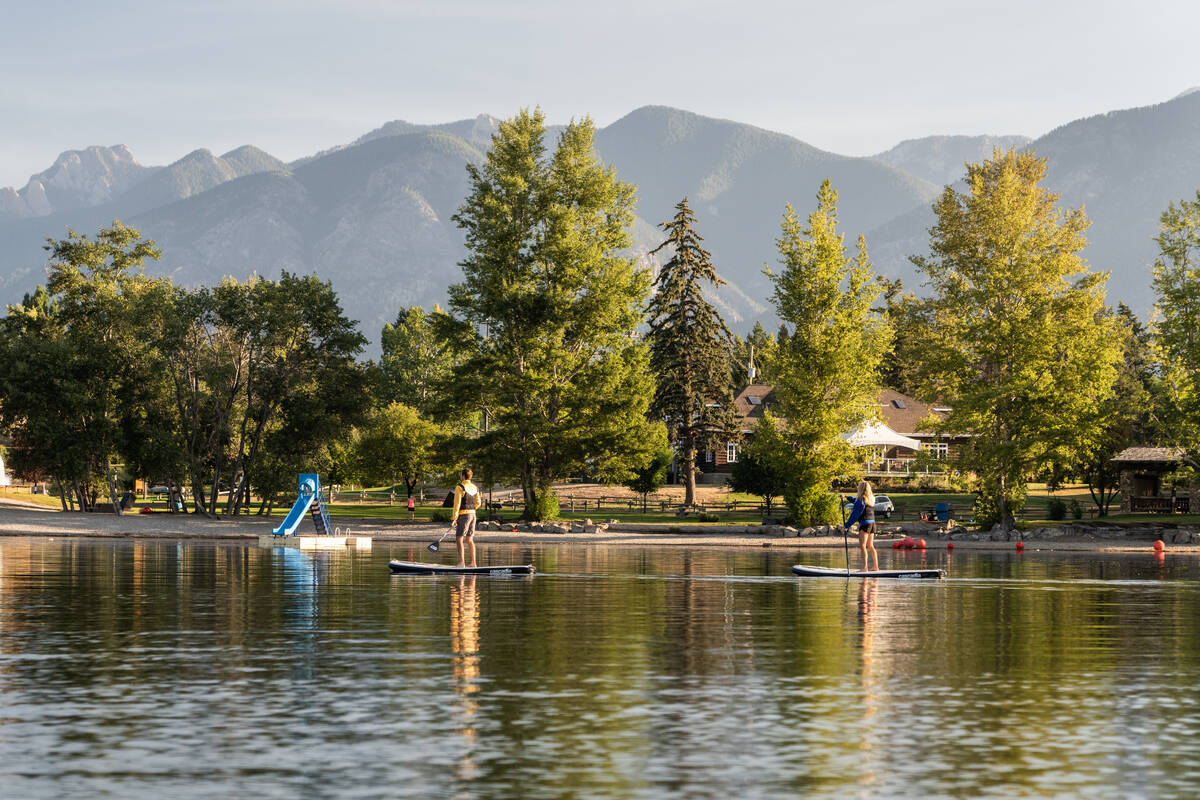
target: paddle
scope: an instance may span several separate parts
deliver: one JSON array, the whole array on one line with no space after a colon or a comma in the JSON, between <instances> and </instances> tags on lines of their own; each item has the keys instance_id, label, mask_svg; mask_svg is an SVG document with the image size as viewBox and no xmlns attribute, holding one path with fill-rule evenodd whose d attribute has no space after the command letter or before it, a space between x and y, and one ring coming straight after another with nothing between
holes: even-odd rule
<instances>
[{"instance_id":1,"label":"paddle","mask_svg":"<svg viewBox=\"0 0 1200 800\"><path fill-rule=\"evenodd\" d=\"M846 574L847 580L850 576L850 569L848 549L848 532L846 526L846 518L845 513L844 500L839 492L838 497L838 501L841 512L844 545L846 564Z\"/></svg>"},{"instance_id":2,"label":"paddle","mask_svg":"<svg viewBox=\"0 0 1200 800\"><path fill-rule=\"evenodd\" d=\"M428 545L428 549L433 552L438 552L441 541L453 530L453 526L444 532L437 542L432 543Z\"/></svg>"}]
</instances>

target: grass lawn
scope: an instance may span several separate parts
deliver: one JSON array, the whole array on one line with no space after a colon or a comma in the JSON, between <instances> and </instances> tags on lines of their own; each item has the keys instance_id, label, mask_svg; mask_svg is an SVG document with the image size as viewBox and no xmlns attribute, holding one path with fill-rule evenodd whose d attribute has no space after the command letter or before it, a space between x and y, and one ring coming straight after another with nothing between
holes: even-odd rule
<instances>
[{"instance_id":1,"label":"grass lawn","mask_svg":"<svg viewBox=\"0 0 1200 800\"><path fill-rule=\"evenodd\" d=\"M0 489L0 497L24 502L28 502L43 506L54 508L61 508L61 502L57 496L46 495L42 494L32 494L26 491L19 492L6 489Z\"/></svg>"},{"instance_id":2,"label":"grass lawn","mask_svg":"<svg viewBox=\"0 0 1200 800\"><path fill-rule=\"evenodd\" d=\"M1200 524L1200 515L1113 514L1098 518L1086 486L1069 486L1049 493L1043 484L1030 484L1025 506L1018 518L1021 528L1053 526L1077 522L1069 516L1063 520L1049 520L1046 513L1049 501L1058 499L1068 503L1073 499L1077 500L1083 512L1083 522L1097 521L1117 523L1168 524ZM610 503L598 509L594 507L572 512L565 502L559 517L566 520L586 519L665 524L701 524L694 513L682 518L673 511L661 511L656 500L650 500L644 513L639 499L632 502ZM956 520L970 520L975 497L973 493L930 492L925 493L880 492L887 494L897 507L892 522L915 520L941 502L948 503ZM360 502L357 492L344 492L329 508L331 517L338 519L367 519L403 523L408 520L406 497L399 492L394 506L378 500L387 496L386 488L372 492L367 502ZM710 524L759 524L764 515L756 509L762 499L753 495L729 492L719 494L719 501L706 497L708 513L717 515L718 521ZM0 495L55 508L61 507L58 497L0 490ZM431 498L416 508L416 522L430 524L434 510L443 508ZM519 520L521 509L506 508L495 514L505 523ZM165 500L139 501L137 507L148 506L157 510L166 511ZM290 508L290 503L274 508L271 518L281 519ZM773 505L772 516L781 517L787 512L780 501ZM730 502L743 503L741 510L731 511L725 507ZM1119 503L1113 503L1112 510L1119 510ZM257 503L251 505L252 513L258 509Z\"/></svg>"}]
</instances>

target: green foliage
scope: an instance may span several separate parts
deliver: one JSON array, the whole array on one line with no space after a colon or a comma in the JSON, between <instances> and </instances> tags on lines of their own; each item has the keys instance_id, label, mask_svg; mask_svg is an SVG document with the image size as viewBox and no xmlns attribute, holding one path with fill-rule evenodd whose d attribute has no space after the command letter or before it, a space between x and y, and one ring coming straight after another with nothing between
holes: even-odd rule
<instances>
[{"instance_id":1,"label":"green foliage","mask_svg":"<svg viewBox=\"0 0 1200 800\"><path fill-rule=\"evenodd\" d=\"M668 447L664 447L654 455L648 464L636 470L632 479L628 480L625 484L630 490L642 496L643 513L646 511L648 494L656 491L666 484L668 476L668 471L674 459L674 452Z\"/></svg>"},{"instance_id":2,"label":"green foliage","mask_svg":"<svg viewBox=\"0 0 1200 800\"><path fill-rule=\"evenodd\" d=\"M733 464L728 482L733 491L756 495L762 498L768 517L772 512L773 499L785 493L788 483L786 468L789 449L782 432L770 411L765 411L753 436L739 455L738 461Z\"/></svg>"},{"instance_id":3,"label":"green foliage","mask_svg":"<svg viewBox=\"0 0 1200 800\"><path fill-rule=\"evenodd\" d=\"M1081 506L1077 499L1071 498L1067 505L1067 509L1072 519L1080 520L1084 514Z\"/></svg>"},{"instance_id":4,"label":"green foliage","mask_svg":"<svg viewBox=\"0 0 1200 800\"><path fill-rule=\"evenodd\" d=\"M1047 518L1051 520L1061 520L1065 518L1067 511L1067 504L1062 500L1058 498L1051 498L1047 504Z\"/></svg>"},{"instance_id":5,"label":"green foliage","mask_svg":"<svg viewBox=\"0 0 1200 800\"><path fill-rule=\"evenodd\" d=\"M774 391L780 402L780 414L788 423L782 434L786 444L775 456L775 467L789 477L784 499L796 521L832 521L830 491L834 478L853 474L860 466L844 436L877 414L880 363L889 348L892 330L874 307L881 290L870 265L864 240L860 237L856 257L847 257L842 236L837 230L837 194L826 180L818 191L816 209L804 224L788 205L777 242L783 271L778 275L766 271L775 283L773 299L788 336L781 336L773 364L778 376Z\"/></svg>"},{"instance_id":6,"label":"green foliage","mask_svg":"<svg viewBox=\"0 0 1200 800\"><path fill-rule=\"evenodd\" d=\"M421 417L416 409L396 402L371 412L357 439L356 454L359 476L369 485L391 485L403 480L409 495L413 493L416 484L435 468L435 445L442 432L436 424Z\"/></svg>"},{"instance_id":7,"label":"green foliage","mask_svg":"<svg viewBox=\"0 0 1200 800\"><path fill-rule=\"evenodd\" d=\"M776 354L777 344L775 337L766 331L760 322L756 322L750 334L745 339L734 335L732 349L731 388L736 391L750 382L747 369L752 359L755 370L754 383L773 385L776 379L772 361Z\"/></svg>"},{"instance_id":8,"label":"green foliage","mask_svg":"<svg viewBox=\"0 0 1200 800\"><path fill-rule=\"evenodd\" d=\"M1156 309L1159 315L1157 344L1163 361L1165 390L1171 415L1169 420L1170 442L1186 448L1194 455L1200 447L1200 336L1195 335L1200 329L1200 190L1194 200L1171 204L1161 217L1159 235L1156 240L1161 254L1155 262L1153 285L1156 295Z\"/></svg>"},{"instance_id":9,"label":"green foliage","mask_svg":"<svg viewBox=\"0 0 1200 800\"><path fill-rule=\"evenodd\" d=\"M1117 366L1112 401L1098 405L1087 426L1092 434L1080 443L1076 458L1069 464L1070 470L1085 482L1100 516L1106 516L1110 505L1118 492L1119 470L1111 459L1128 446L1151 444L1172 427L1162 424L1170 414L1172 406L1163 397L1158 365L1150 332L1125 304L1119 304L1114 316L1123 356Z\"/></svg>"},{"instance_id":10,"label":"green foliage","mask_svg":"<svg viewBox=\"0 0 1200 800\"><path fill-rule=\"evenodd\" d=\"M789 518L795 525L804 526L830 525L840 523L842 518L838 496L829 489L810 484L790 487L785 499L789 512Z\"/></svg>"},{"instance_id":11,"label":"green foliage","mask_svg":"<svg viewBox=\"0 0 1200 800\"><path fill-rule=\"evenodd\" d=\"M963 450L964 463L980 476L977 522L1011 524L1024 499L1025 476L1046 462L1068 463L1092 442L1097 409L1111 397L1122 340L1113 319L1103 313L1106 275L1091 273L1080 255L1088 223L1081 209L1060 210L1055 196L1039 185L1046 172L1045 161L1028 152L997 153L992 160L968 166L965 194L948 187L934 207L938 222L931 230L931 256L912 258L933 293L921 311L927 322L919 367L923 395L940 398L954 409L939 426L942 432L971 436L971 444Z\"/></svg>"},{"instance_id":12,"label":"green foliage","mask_svg":"<svg viewBox=\"0 0 1200 800\"><path fill-rule=\"evenodd\" d=\"M519 481L529 510L551 484L564 476L588 470L614 481L628 476L655 451L657 439L645 415L653 394L647 348L634 336L649 289L649 278L623 254L630 242L627 230L633 219L634 190L596 160L590 119L567 125L550 160L545 159L543 114L526 111L500 125L484 163L467 167L472 191L454 218L464 232L469 255L462 263L464 282L450 287L451 310L470 326L463 362L455 365L446 401L462 411L481 410L486 429L468 442L471 463L493 476Z\"/></svg>"},{"instance_id":13,"label":"green foliage","mask_svg":"<svg viewBox=\"0 0 1200 800\"><path fill-rule=\"evenodd\" d=\"M668 237L654 252L669 248L672 256L661 268L655 280L655 292L647 307L650 365L658 384L650 408L651 417L665 421L671 441L676 444L685 483L685 506L695 503L696 454L699 449L713 449L717 442L736 436L737 422L729 384L731 335L719 313L704 297L705 288L715 289L725 283L718 277L709 253L701 246L702 238L694 229L695 218L685 198L676 205L676 217L660 225Z\"/></svg>"},{"instance_id":14,"label":"green foliage","mask_svg":"<svg viewBox=\"0 0 1200 800\"><path fill-rule=\"evenodd\" d=\"M548 488L538 490L534 497L533 502L527 505L524 514L525 518L532 520L546 520L558 518L560 511L559 500L554 492Z\"/></svg>"},{"instance_id":15,"label":"green foliage","mask_svg":"<svg viewBox=\"0 0 1200 800\"><path fill-rule=\"evenodd\" d=\"M161 285L142 274L142 261L160 256L152 241L142 239L139 232L116 221L91 239L68 229L66 239L47 241L50 264L46 290L40 289L21 306L9 308L0 345L0 422L13 437L18 453L13 465L17 471L50 477L62 483L83 507L90 507L96 499L95 487L102 484L113 497L117 492L110 465L126 448L128 431L121 414L143 382L153 378L148 373L142 322L162 296Z\"/></svg>"},{"instance_id":16,"label":"green foliage","mask_svg":"<svg viewBox=\"0 0 1200 800\"><path fill-rule=\"evenodd\" d=\"M717 513L702 512L697 515L697 521L703 523L713 523L720 522L720 517Z\"/></svg>"},{"instance_id":17,"label":"green foliage","mask_svg":"<svg viewBox=\"0 0 1200 800\"><path fill-rule=\"evenodd\" d=\"M453 513L452 509L448 509L443 507L436 507L431 510L431 521L433 522L450 523Z\"/></svg>"},{"instance_id":18,"label":"green foliage","mask_svg":"<svg viewBox=\"0 0 1200 800\"><path fill-rule=\"evenodd\" d=\"M394 323L385 324L381 334L380 384L378 388L381 405L396 402L417 409L428 418L439 412L446 404L442 393L455 365L463 359L461 337L453 335L455 325L443 323L447 315L438 307L429 315L419 305L400 311Z\"/></svg>"}]
</instances>

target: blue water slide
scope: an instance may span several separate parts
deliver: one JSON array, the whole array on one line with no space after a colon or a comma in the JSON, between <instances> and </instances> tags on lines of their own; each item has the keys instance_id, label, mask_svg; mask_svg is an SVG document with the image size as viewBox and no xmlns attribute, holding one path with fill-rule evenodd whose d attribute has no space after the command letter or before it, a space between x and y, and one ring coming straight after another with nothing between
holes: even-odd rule
<instances>
[{"instance_id":1,"label":"blue water slide","mask_svg":"<svg viewBox=\"0 0 1200 800\"><path fill-rule=\"evenodd\" d=\"M302 475L299 495L297 500L279 527L273 529L272 534L278 536L287 536L294 535L301 521L311 505L317 498L315 482L305 482Z\"/></svg>"}]
</instances>

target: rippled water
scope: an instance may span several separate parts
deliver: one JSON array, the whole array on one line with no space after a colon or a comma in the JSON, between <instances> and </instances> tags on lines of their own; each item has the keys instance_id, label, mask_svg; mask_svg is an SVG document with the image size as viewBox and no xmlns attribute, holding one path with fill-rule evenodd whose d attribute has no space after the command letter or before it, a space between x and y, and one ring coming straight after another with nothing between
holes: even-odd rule
<instances>
[{"instance_id":1,"label":"rippled water","mask_svg":"<svg viewBox=\"0 0 1200 800\"><path fill-rule=\"evenodd\" d=\"M855 581L792 578L793 561L841 566L842 551L521 546L481 546L483 563L535 563L535 578L391 577L388 558L437 558L418 545L377 545L373 552L305 552L228 544L0 539L0 798L402 797L527 798L988 797L1193 798L1200 792L1200 560L1187 556L1014 553L880 553L892 565L932 564L949 568L945 581Z\"/></svg>"}]
</instances>

